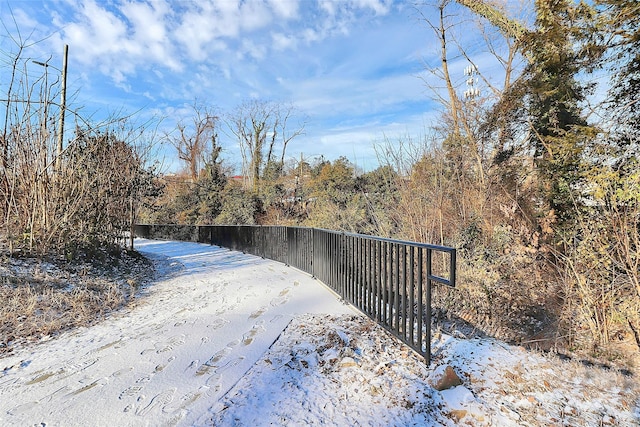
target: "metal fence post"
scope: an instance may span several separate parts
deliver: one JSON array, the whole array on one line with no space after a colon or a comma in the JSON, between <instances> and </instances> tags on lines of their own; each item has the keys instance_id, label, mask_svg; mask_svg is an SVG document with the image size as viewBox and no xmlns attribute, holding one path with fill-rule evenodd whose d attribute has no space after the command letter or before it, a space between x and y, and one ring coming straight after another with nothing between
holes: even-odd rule
<instances>
[{"instance_id":1,"label":"metal fence post","mask_svg":"<svg viewBox=\"0 0 640 427\"><path fill-rule=\"evenodd\" d=\"M431 319L432 315L431 298L431 288L432 266L432 250L427 248L427 260L426 265L427 271L426 290L426 316L425 314L426 341L425 358L427 362L427 365L429 365L431 360Z\"/></svg>"}]
</instances>

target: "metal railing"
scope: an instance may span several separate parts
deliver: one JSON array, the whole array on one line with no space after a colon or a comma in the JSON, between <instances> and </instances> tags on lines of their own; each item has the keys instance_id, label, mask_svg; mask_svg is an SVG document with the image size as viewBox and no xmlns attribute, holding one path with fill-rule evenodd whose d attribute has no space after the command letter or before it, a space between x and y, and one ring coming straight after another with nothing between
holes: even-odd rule
<instances>
[{"instance_id":1,"label":"metal railing","mask_svg":"<svg viewBox=\"0 0 640 427\"><path fill-rule=\"evenodd\" d=\"M450 247L426 244L311 228L275 226L208 226L138 225L135 229L136 235L143 237L198 241L212 244L282 262L310 274L327 285L348 302L377 322L423 357L429 364L431 356L431 287L434 282L455 287L456 277L456 250Z\"/></svg>"}]
</instances>

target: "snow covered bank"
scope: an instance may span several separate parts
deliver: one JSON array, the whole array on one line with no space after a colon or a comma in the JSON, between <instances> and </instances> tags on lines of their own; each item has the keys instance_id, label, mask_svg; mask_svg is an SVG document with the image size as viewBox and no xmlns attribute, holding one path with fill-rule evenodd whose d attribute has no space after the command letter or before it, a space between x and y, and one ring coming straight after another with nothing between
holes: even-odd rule
<instances>
[{"instance_id":1,"label":"snow covered bank","mask_svg":"<svg viewBox=\"0 0 640 427\"><path fill-rule=\"evenodd\" d=\"M429 369L419 358L366 319L358 316L308 316L297 317L270 350L224 398L210 409L210 414L200 420L200 425L356 426L578 426L640 426L640 411L637 379L572 362L564 362L557 358L550 358L490 339L464 340L441 334L434 342L435 358ZM451 366L463 384L439 391L436 386L447 367Z\"/></svg>"}]
</instances>

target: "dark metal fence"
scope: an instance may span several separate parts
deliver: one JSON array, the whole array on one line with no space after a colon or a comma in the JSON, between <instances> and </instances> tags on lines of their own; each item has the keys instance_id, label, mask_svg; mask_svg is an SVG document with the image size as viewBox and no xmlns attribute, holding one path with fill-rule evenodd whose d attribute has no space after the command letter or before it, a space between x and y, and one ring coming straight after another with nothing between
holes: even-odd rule
<instances>
[{"instance_id":1,"label":"dark metal fence","mask_svg":"<svg viewBox=\"0 0 640 427\"><path fill-rule=\"evenodd\" d=\"M376 321L422 356L429 363L431 355L431 287L434 282L455 287L456 277L456 249L449 247L404 241L311 228L275 226L184 226L138 225L134 230L139 237L164 238L205 242L282 262L308 273L325 283L344 299Z\"/></svg>"}]
</instances>

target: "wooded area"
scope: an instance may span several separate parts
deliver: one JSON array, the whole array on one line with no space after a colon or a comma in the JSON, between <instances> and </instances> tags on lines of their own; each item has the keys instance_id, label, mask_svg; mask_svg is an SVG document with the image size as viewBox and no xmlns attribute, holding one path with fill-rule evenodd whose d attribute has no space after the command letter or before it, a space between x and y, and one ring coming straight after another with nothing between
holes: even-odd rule
<instances>
[{"instance_id":1,"label":"wooded area","mask_svg":"<svg viewBox=\"0 0 640 427\"><path fill-rule=\"evenodd\" d=\"M416 14L432 32L439 54L439 64L426 64L435 79L424 80L441 106L439 122L423 137L390 139L377 145L380 167L365 174L346 158L331 160L289 156L305 124L295 123L296 111L288 105L252 100L227 113L193 103L193 122L181 124L163 139L175 147L184 165L184 173L159 175L148 163L148 143L154 138L111 124L101 127L76 120L77 130L61 154L56 154L53 102L58 85L41 76L34 80L24 71L23 45L12 55L12 73L0 150L0 189L4 239L15 249L74 255L79 250L115 244L132 222L199 224L266 224L303 225L459 247L459 288L433 290L440 320L465 320L491 335L547 349L557 346L599 357L615 358L640 352L640 167L639 163L640 107L640 5L634 0L599 0L589 4L557 0L539 0L521 10L506 9L494 2L443 1L416 6ZM476 62L459 35L472 30L502 68L502 80L496 83ZM226 165L217 133L224 129L236 137L242 157L242 172L236 177ZM466 79L451 74L452 59L466 58L475 87L463 92Z\"/></svg>"}]
</instances>

